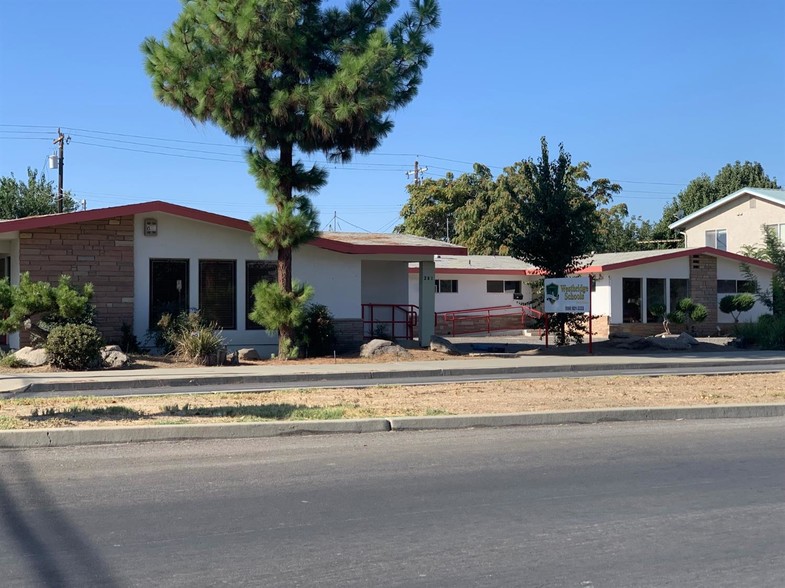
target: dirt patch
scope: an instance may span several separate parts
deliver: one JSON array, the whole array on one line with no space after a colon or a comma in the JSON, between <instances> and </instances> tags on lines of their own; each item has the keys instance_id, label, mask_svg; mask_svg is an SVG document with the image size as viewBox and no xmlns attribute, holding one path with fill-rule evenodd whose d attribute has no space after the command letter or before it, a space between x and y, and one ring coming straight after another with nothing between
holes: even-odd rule
<instances>
[{"instance_id":1,"label":"dirt patch","mask_svg":"<svg viewBox=\"0 0 785 588\"><path fill-rule=\"evenodd\" d=\"M0 402L0 428L28 428L231 422L284 419L381 417L452 414L506 413L622 407L690 406L732 404L785 403L785 373L722 376L690 376L571 378L416 386L381 386L364 389L326 389L277 391L260 393L227 393L146 397L92 397L4 400Z\"/></svg>"}]
</instances>

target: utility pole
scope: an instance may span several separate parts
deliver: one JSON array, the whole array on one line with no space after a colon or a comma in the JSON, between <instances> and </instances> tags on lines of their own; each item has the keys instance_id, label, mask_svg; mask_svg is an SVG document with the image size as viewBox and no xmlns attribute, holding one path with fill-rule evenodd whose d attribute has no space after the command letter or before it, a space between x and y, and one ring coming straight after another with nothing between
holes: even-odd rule
<instances>
[{"instance_id":1,"label":"utility pole","mask_svg":"<svg viewBox=\"0 0 785 588\"><path fill-rule=\"evenodd\" d=\"M57 131L58 137L53 142L53 144L59 145L58 164L58 188L57 205L58 213L62 213L64 204L63 177L64 144L70 143L71 138L64 136L59 127Z\"/></svg>"},{"instance_id":2,"label":"utility pole","mask_svg":"<svg viewBox=\"0 0 785 588\"><path fill-rule=\"evenodd\" d=\"M426 167L419 167L419 162L415 159L414 166L414 170L406 172L407 177L414 175L414 183L416 186L420 185L420 175L429 169Z\"/></svg>"}]
</instances>

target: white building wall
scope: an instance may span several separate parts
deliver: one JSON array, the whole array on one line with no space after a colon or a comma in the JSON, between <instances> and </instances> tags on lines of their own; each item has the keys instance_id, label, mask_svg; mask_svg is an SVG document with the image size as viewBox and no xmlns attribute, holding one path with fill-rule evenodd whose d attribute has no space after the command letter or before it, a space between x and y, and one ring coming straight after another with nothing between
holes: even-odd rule
<instances>
[{"instance_id":1,"label":"white building wall","mask_svg":"<svg viewBox=\"0 0 785 588\"><path fill-rule=\"evenodd\" d=\"M662 278L689 279L689 256L646 264L637 265L626 268L604 272L603 275L606 280L610 289L611 303L610 324L619 324L623 323L623 278ZM643 309L647 308L645 280L642 284L642 296L641 305ZM666 282L666 305L670 286L669 282ZM644 312L644 322L646 317Z\"/></svg>"},{"instance_id":2,"label":"white building wall","mask_svg":"<svg viewBox=\"0 0 785 588\"><path fill-rule=\"evenodd\" d=\"M436 280L458 280L458 292L451 293L437 292L435 296L436 313L449 311L512 305L517 303L511 293L487 293L487 281L493 280L510 281L522 281L523 304L531 300L531 287L527 281L532 279L528 277L505 274L451 274L437 269ZM411 304L418 304L418 273L409 273L409 300Z\"/></svg>"},{"instance_id":3,"label":"white building wall","mask_svg":"<svg viewBox=\"0 0 785 588\"><path fill-rule=\"evenodd\" d=\"M367 260L361 262L362 279L361 298L363 304L373 303L382 304L407 304L409 299L410 279L408 273L408 263L401 261L379 261Z\"/></svg>"},{"instance_id":4,"label":"white building wall","mask_svg":"<svg viewBox=\"0 0 785 588\"><path fill-rule=\"evenodd\" d=\"M610 280L604 276L593 276L595 291L591 294L592 314L598 316L611 316L611 289Z\"/></svg>"},{"instance_id":5,"label":"white building wall","mask_svg":"<svg viewBox=\"0 0 785 588\"><path fill-rule=\"evenodd\" d=\"M741 270L739 263L733 260L722 258L718 258L717 263L717 280L744 280L746 279ZM741 314L739 318L740 322L754 322L762 315L772 312L758 300L755 305L750 311ZM759 287L764 291L771 288L772 271L751 265L751 268L756 277ZM725 322L730 323L734 321L732 315L723 313L719 310L719 301L728 294L718 294L718 305L717 310L718 322Z\"/></svg>"},{"instance_id":6,"label":"white building wall","mask_svg":"<svg viewBox=\"0 0 785 588\"><path fill-rule=\"evenodd\" d=\"M725 229L727 233L727 250L739 254L743 245L754 245L759 246L763 243L761 226L771 224L785 224L785 207L751 196L742 196L702 217L696 219L696 224L686 229L686 247L701 247L706 246L705 234L707 230Z\"/></svg>"},{"instance_id":7,"label":"white building wall","mask_svg":"<svg viewBox=\"0 0 785 588\"><path fill-rule=\"evenodd\" d=\"M361 259L356 256L341 254L306 245L295 251L293 257L293 274L296 279L306 282L315 288L315 293L312 302L326 305L336 319L358 319L361 315Z\"/></svg>"}]
</instances>

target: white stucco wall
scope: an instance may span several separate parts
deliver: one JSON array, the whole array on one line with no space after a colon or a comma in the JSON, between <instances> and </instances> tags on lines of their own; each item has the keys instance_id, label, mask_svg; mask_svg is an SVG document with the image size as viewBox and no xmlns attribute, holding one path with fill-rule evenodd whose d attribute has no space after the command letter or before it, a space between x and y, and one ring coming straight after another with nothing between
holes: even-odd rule
<instances>
[{"instance_id":1,"label":"white stucco wall","mask_svg":"<svg viewBox=\"0 0 785 588\"><path fill-rule=\"evenodd\" d=\"M487 281L522 281L521 287L524 303L531 301L531 288L527 280L532 279L525 276L521 276L505 274L453 274L437 270L436 280L458 280L458 292L452 293L437 292L435 296L436 313L449 311L512 305L516 303L511 293L487 293ZM409 273L409 299L411 304L418 304L418 273Z\"/></svg>"},{"instance_id":2,"label":"white stucco wall","mask_svg":"<svg viewBox=\"0 0 785 588\"><path fill-rule=\"evenodd\" d=\"M717 263L717 280L745 280L746 278L742 273L738 262L728 259L718 258ZM740 322L754 322L762 315L772 312L758 300L755 305L750 311L741 314L739 318ZM770 289L773 271L762 268L753 266L750 268L753 270L759 286L763 291ZM730 323L734 321L731 315L722 313L719 309L719 301L728 294L718 294L717 312L719 322L725 322Z\"/></svg>"},{"instance_id":3,"label":"white stucco wall","mask_svg":"<svg viewBox=\"0 0 785 588\"><path fill-rule=\"evenodd\" d=\"M695 224L686 229L686 247L702 247L706 245L705 234L707 230L725 229L727 233L727 250L739 254L743 245L762 245L762 225L775 224L785 224L785 207L751 196L745 195L695 220Z\"/></svg>"},{"instance_id":4,"label":"white stucco wall","mask_svg":"<svg viewBox=\"0 0 785 588\"><path fill-rule=\"evenodd\" d=\"M611 312L611 289L610 280L605 276L600 275L592 277L594 281L595 289L591 296L592 314L596 316L610 316Z\"/></svg>"},{"instance_id":5,"label":"white stucco wall","mask_svg":"<svg viewBox=\"0 0 785 588\"><path fill-rule=\"evenodd\" d=\"M382 304L407 304L410 297L409 291L410 287L408 272L408 263L399 261L379 261L367 260L361 262L362 274L362 280L361 295L363 304L373 303Z\"/></svg>"},{"instance_id":6,"label":"white stucco wall","mask_svg":"<svg viewBox=\"0 0 785 588\"><path fill-rule=\"evenodd\" d=\"M315 288L313 302L326 305L331 311L336 319L356 319L361 317L361 257L337 253L306 245L295 251L293 255L293 274L296 279L306 282Z\"/></svg>"}]
</instances>

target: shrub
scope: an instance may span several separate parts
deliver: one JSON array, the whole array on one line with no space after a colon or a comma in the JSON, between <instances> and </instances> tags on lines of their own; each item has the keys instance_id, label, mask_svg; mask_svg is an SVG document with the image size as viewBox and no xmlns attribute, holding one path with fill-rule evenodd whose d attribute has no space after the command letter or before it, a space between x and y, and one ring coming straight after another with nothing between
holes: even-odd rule
<instances>
[{"instance_id":1,"label":"shrub","mask_svg":"<svg viewBox=\"0 0 785 588\"><path fill-rule=\"evenodd\" d=\"M740 293L738 294L725 296L720 301L719 307L721 312L732 315L735 323L739 323L739 317L742 312L747 312L753 308L756 300L754 295L750 293Z\"/></svg>"},{"instance_id":2,"label":"shrub","mask_svg":"<svg viewBox=\"0 0 785 588\"><path fill-rule=\"evenodd\" d=\"M706 320L708 316L708 310L704 305L695 302L690 298L683 298L677 303L677 308L668 315L668 320L673 323L684 324L687 331L691 330L694 323L700 323Z\"/></svg>"},{"instance_id":3,"label":"shrub","mask_svg":"<svg viewBox=\"0 0 785 588\"><path fill-rule=\"evenodd\" d=\"M736 325L736 334L743 346L751 346L758 347L762 349L785 349L785 316L761 315L756 323L740 323Z\"/></svg>"},{"instance_id":4,"label":"shrub","mask_svg":"<svg viewBox=\"0 0 785 588\"><path fill-rule=\"evenodd\" d=\"M156 344L161 347L168 353L173 353L180 359L197 363L209 363L211 357L224 347L224 341L221 329L214 323L208 323L204 321L199 311L182 312L177 318L167 314L163 315L158 324L158 330L155 337Z\"/></svg>"},{"instance_id":5,"label":"shrub","mask_svg":"<svg viewBox=\"0 0 785 588\"><path fill-rule=\"evenodd\" d=\"M51 364L57 367L70 370L83 370L100 363L100 351L103 345L102 337L99 331L91 325L79 324L67 324L53 328L48 335L45 346Z\"/></svg>"},{"instance_id":6,"label":"shrub","mask_svg":"<svg viewBox=\"0 0 785 588\"><path fill-rule=\"evenodd\" d=\"M308 304L305 310L305 316L302 324L298 329L298 344L308 357L317 357L331 354L335 347L336 338L334 324L334 318L327 306L319 304Z\"/></svg>"}]
</instances>

